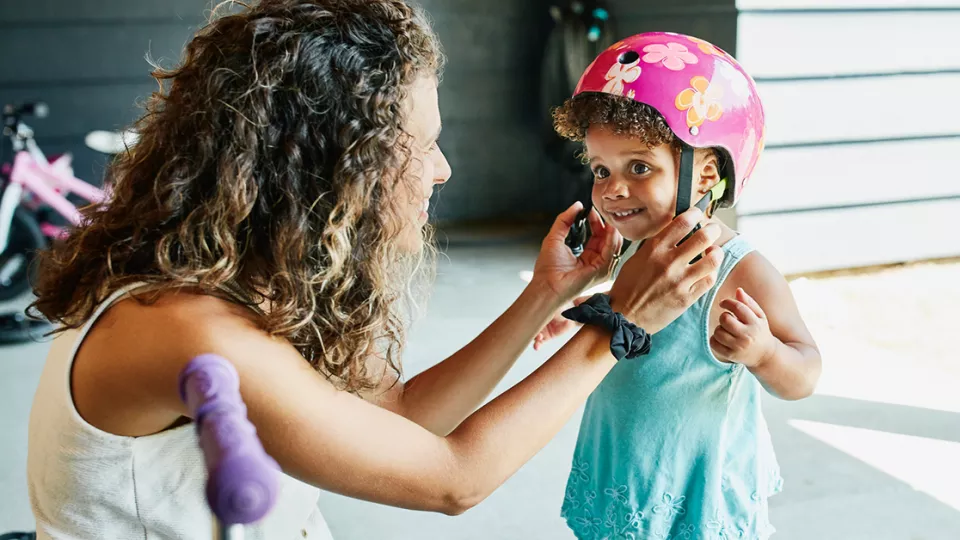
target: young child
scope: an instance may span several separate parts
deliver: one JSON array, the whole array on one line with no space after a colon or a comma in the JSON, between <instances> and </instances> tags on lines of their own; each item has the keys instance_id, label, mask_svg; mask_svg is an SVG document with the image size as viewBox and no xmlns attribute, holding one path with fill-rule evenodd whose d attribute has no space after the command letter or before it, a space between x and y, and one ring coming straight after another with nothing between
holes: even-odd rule
<instances>
[{"instance_id":1,"label":"young child","mask_svg":"<svg viewBox=\"0 0 960 540\"><path fill-rule=\"evenodd\" d=\"M555 112L555 127L562 136L585 143L585 158L595 175L591 201L606 222L614 225L627 240L639 243L661 231L679 211L698 201L709 202L706 215L724 231L717 243L725 254L715 287L672 324L655 335L650 355L620 362L591 396L586 405L562 510L563 517L579 539L656 539L686 540L767 539L774 531L768 519L767 499L781 490L781 477L760 405L761 387L784 400L800 399L811 395L822 367L819 352L798 311L786 280L736 232L712 217L715 208L735 205L763 148L763 110L753 81L730 55L703 40L671 33L646 33L619 42L600 55L583 75L574 96ZM537 338L536 347L575 324L558 316Z\"/></svg>"}]
</instances>

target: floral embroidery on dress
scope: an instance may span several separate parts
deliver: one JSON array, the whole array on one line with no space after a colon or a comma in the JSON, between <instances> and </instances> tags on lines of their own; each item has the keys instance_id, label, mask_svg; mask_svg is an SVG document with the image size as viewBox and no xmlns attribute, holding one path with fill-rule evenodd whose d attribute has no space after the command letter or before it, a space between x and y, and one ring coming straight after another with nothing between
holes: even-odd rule
<instances>
[{"instance_id":1,"label":"floral embroidery on dress","mask_svg":"<svg viewBox=\"0 0 960 540\"><path fill-rule=\"evenodd\" d=\"M579 509L581 505L580 499L576 496L576 492L573 486L568 486L564 498L565 504L575 510Z\"/></svg>"},{"instance_id":2,"label":"floral embroidery on dress","mask_svg":"<svg viewBox=\"0 0 960 540\"><path fill-rule=\"evenodd\" d=\"M593 517L589 510L585 510L584 516L575 518L575 523L579 526L591 532L595 535L599 534L602 521L598 518Z\"/></svg>"},{"instance_id":3,"label":"floral embroidery on dress","mask_svg":"<svg viewBox=\"0 0 960 540\"><path fill-rule=\"evenodd\" d=\"M714 532L716 540L733 540L738 537L731 536L731 531L728 527L725 521L721 516L718 509L714 518L707 523L707 528Z\"/></svg>"},{"instance_id":4,"label":"floral embroidery on dress","mask_svg":"<svg viewBox=\"0 0 960 540\"><path fill-rule=\"evenodd\" d=\"M628 499L626 495L628 488L625 484L615 489L613 488L606 488L604 491L605 494L610 496L622 504L628 504Z\"/></svg>"},{"instance_id":5,"label":"floral embroidery on dress","mask_svg":"<svg viewBox=\"0 0 960 540\"><path fill-rule=\"evenodd\" d=\"M581 481L586 482L590 481L590 477L587 473L589 466L587 463L574 459L570 477L572 483L576 484Z\"/></svg>"},{"instance_id":6,"label":"floral embroidery on dress","mask_svg":"<svg viewBox=\"0 0 960 540\"><path fill-rule=\"evenodd\" d=\"M655 506L652 511L656 514L667 514L667 518L672 520L675 516L684 515L687 511L683 508L683 504L686 499L685 495L675 498L671 493L664 493L662 499L663 503Z\"/></svg>"}]
</instances>

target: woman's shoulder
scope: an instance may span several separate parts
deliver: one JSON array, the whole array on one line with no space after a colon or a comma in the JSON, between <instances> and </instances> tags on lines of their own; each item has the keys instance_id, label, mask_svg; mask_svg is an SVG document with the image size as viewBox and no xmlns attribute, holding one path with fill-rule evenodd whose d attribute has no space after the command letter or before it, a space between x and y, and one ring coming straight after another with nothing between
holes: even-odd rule
<instances>
[{"instance_id":1,"label":"woman's shoulder","mask_svg":"<svg viewBox=\"0 0 960 540\"><path fill-rule=\"evenodd\" d=\"M181 370L194 357L202 353L231 354L239 348L254 350L272 342L270 336L261 330L254 312L226 299L192 290L154 291L124 298L108 308L94 323L78 348L71 373L71 383L75 407L87 422L102 430L119 435L140 436L163 430L185 412L179 401L177 382Z\"/></svg>"}]
</instances>

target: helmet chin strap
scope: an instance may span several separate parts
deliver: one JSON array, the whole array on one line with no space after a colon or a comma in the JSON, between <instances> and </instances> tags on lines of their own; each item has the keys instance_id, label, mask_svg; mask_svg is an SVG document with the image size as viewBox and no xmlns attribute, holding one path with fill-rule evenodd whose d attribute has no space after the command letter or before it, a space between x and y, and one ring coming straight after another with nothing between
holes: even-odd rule
<instances>
[{"instance_id":1,"label":"helmet chin strap","mask_svg":"<svg viewBox=\"0 0 960 540\"><path fill-rule=\"evenodd\" d=\"M676 209L677 216L687 211L691 205L691 196L693 192L693 182L694 148L680 140L681 150L679 168L678 187ZM726 187L726 179L722 179L695 204L704 214L713 200L721 198ZM680 243L681 244L700 229L702 225L698 223L691 232L686 235ZM690 264L700 260L700 254Z\"/></svg>"}]
</instances>

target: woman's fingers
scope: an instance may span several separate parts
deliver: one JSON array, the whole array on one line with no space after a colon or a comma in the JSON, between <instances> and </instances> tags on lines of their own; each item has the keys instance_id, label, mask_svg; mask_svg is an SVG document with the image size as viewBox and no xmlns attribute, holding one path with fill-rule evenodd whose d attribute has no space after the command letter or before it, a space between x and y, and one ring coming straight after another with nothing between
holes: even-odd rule
<instances>
[{"instance_id":1,"label":"woman's fingers","mask_svg":"<svg viewBox=\"0 0 960 540\"><path fill-rule=\"evenodd\" d=\"M579 213L583 208L582 202L577 201L557 217L547 237L553 239L558 238L561 242L565 239L570 230L575 223Z\"/></svg>"},{"instance_id":2,"label":"woman's fingers","mask_svg":"<svg viewBox=\"0 0 960 540\"><path fill-rule=\"evenodd\" d=\"M704 220L705 216L701 210L694 206L685 212L674 218L672 222L662 231L655 237L669 246L677 246L694 228L699 223ZM701 253L706 246L705 246L695 253ZM693 240L693 236L688 241Z\"/></svg>"},{"instance_id":3,"label":"woman's fingers","mask_svg":"<svg viewBox=\"0 0 960 540\"><path fill-rule=\"evenodd\" d=\"M691 297L694 302L698 299L715 285L719 269L724 257L723 250L716 246L709 246L704 252L700 260L693 264L688 264L684 271L685 273L684 282L688 283Z\"/></svg>"}]
</instances>

